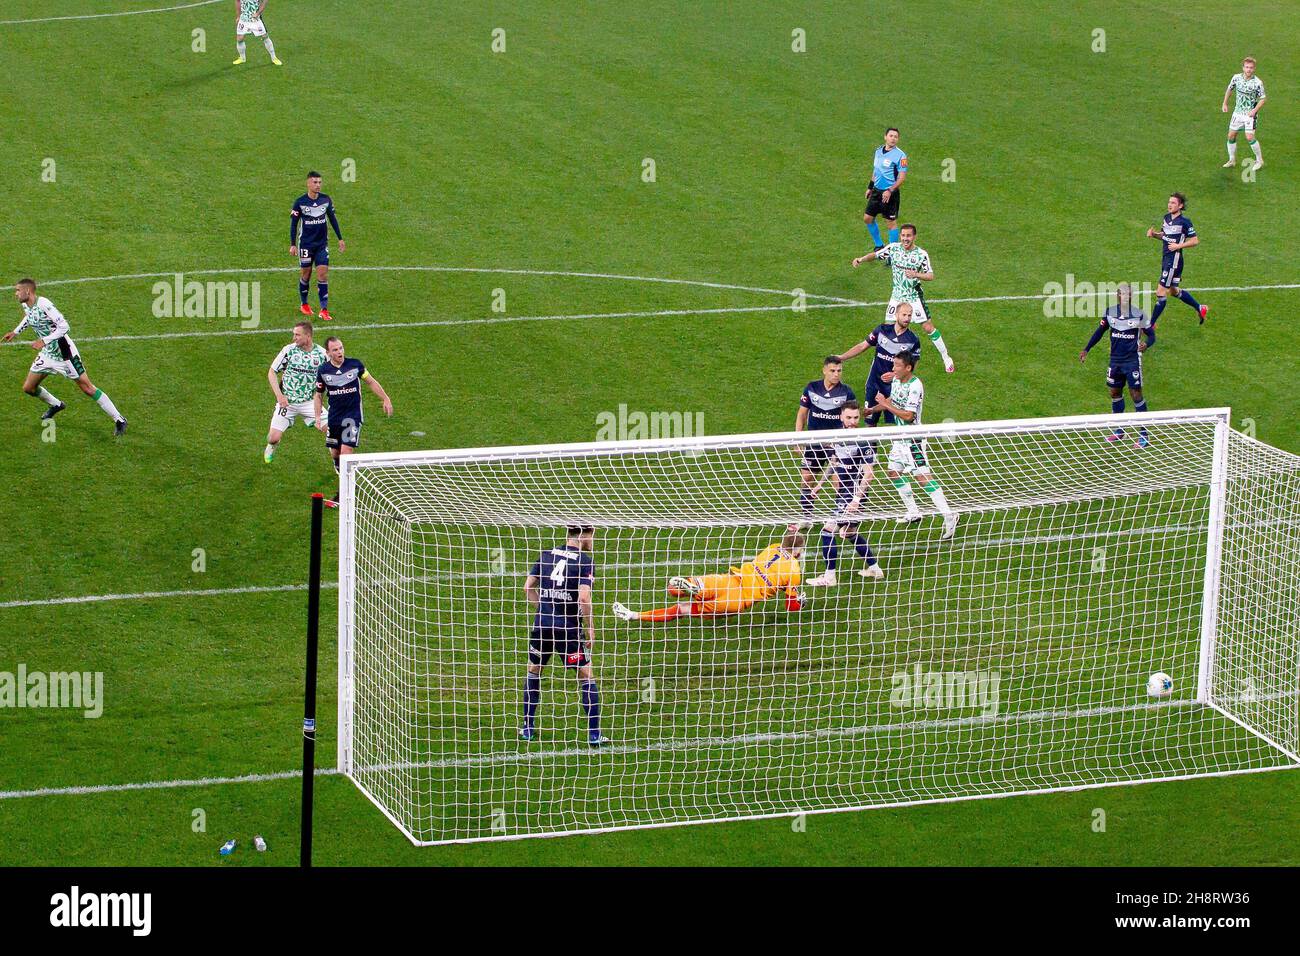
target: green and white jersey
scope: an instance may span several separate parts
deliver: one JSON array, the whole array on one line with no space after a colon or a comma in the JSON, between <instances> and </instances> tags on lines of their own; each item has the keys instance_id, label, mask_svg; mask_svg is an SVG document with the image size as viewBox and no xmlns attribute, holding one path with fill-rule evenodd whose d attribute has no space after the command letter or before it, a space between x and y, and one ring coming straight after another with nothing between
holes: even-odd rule
<instances>
[{"instance_id":1,"label":"green and white jersey","mask_svg":"<svg viewBox=\"0 0 1300 956\"><path fill-rule=\"evenodd\" d=\"M1234 109L1234 113L1248 113L1255 108L1259 101L1265 98L1264 87L1260 78L1256 75L1246 80L1243 74L1239 73L1233 76L1229 88L1235 91L1236 97Z\"/></svg>"},{"instance_id":2,"label":"green and white jersey","mask_svg":"<svg viewBox=\"0 0 1300 956\"><path fill-rule=\"evenodd\" d=\"M922 421L922 409L924 398L924 389L921 379L914 374L905 382L894 379L890 384L890 398L892 403L901 410L915 413L913 420L905 422L901 418L896 420L899 426L919 425Z\"/></svg>"},{"instance_id":3,"label":"green and white jersey","mask_svg":"<svg viewBox=\"0 0 1300 956\"><path fill-rule=\"evenodd\" d=\"M250 22L258 18L258 9L260 5L260 0L240 0L240 19L245 22Z\"/></svg>"},{"instance_id":4,"label":"green and white jersey","mask_svg":"<svg viewBox=\"0 0 1300 956\"><path fill-rule=\"evenodd\" d=\"M273 372L282 373L281 390L290 403L299 404L312 401L315 393L315 385L319 366L325 362L327 357L325 350L319 344L314 344L310 350L304 350L291 342L280 351L271 366Z\"/></svg>"},{"instance_id":5,"label":"green and white jersey","mask_svg":"<svg viewBox=\"0 0 1300 956\"><path fill-rule=\"evenodd\" d=\"M46 343L40 353L58 361L63 358L59 345L59 340L69 335L70 329L68 322L59 310L46 297L40 296L32 307L23 304L24 317L13 331L16 335L26 328L30 328L38 338Z\"/></svg>"},{"instance_id":6,"label":"green and white jersey","mask_svg":"<svg viewBox=\"0 0 1300 956\"><path fill-rule=\"evenodd\" d=\"M891 298L899 301L916 302L921 299L921 284L919 280L906 277L903 271L909 269L928 274L932 269L927 252L916 245L910 250L905 249L901 242L893 242L884 247L877 257L880 261L889 263L892 268L893 287Z\"/></svg>"}]
</instances>

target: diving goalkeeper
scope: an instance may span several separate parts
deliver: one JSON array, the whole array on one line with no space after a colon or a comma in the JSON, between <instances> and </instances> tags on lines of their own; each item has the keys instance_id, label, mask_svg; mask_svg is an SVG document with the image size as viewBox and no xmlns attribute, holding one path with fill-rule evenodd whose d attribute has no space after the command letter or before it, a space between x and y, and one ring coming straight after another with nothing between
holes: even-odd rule
<instances>
[{"instance_id":1,"label":"diving goalkeeper","mask_svg":"<svg viewBox=\"0 0 1300 956\"><path fill-rule=\"evenodd\" d=\"M637 612L615 601L612 611L621 621L669 622L682 615L708 617L741 613L783 591L787 610L793 612L801 610L804 598L799 589L801 578L800 558L804 545L804 536L796 530L787 530L781 542L772 544L750 561L726 573L691 577L676 576L669 580L668 593L679 601L673 606Z\"/></svg>"}]
</instances>

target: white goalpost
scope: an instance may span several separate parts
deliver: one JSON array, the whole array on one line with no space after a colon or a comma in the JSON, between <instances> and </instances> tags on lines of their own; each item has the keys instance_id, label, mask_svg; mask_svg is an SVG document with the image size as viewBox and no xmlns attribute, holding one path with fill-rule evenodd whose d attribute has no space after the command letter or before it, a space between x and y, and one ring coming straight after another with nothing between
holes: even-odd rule
<instances>
[{"instance_id":1,"label":"white goalpost","mask_svg":"<svg viewBox=\"0 0 1300 956\"><path fill-rule=\"evenodd\" d=\"M413 843L430 844L584 833L1015 795L1292 768L1300 759L1300 458L1231 430L1227 408L813 432L355 455L341 458L338 766ZM591 526L595 642L589 653L599 705L563 650L548 660L534 697L525 687L533 609L523 583L544 551L571 552L565 528ZM885 469L897 441L916 442L960 523L948 539L924 482L909 484L924 516L903 524L904 501ZM852 445L874 453L873 474L858 507L846 515L835 460ZM750 562L773 545L786 573L797 560L799 576L760 587ZM801 467L831 459L811 503L800 495ZM660 620L620 620L614 603L637 611L661 609ZM1166 696L1148 694L1148 678L1160 672L1173 678ZM689 578L698 594L665 590L675 575ZM813 587L830 563L838 566L836 585ZM520 739L528 699L534 739ZM588 745L597 722L606 745ZM859 575L872 562L884 579Z\"/></svg>"}]
</instances>

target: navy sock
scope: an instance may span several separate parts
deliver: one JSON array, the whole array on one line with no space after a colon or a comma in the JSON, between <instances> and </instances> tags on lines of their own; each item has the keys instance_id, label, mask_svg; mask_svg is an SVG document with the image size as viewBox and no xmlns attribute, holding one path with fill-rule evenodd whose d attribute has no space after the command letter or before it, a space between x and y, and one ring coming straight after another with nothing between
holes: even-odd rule
<instances>
[{"instance_id":1,"label":"navy sock","mask_svg":"<svg viewBox=\"0 0 1300 956\"><path fill-rule=\"evenodd\" d=\"M807 487L801 487L799 503L802 511L807 515L811 515L813 508L813 498L812 489Z\"/></svg>"},{"instance_id":2,"label":"navy sock","mask_svg":"<svg viewBox=\"0 0 1300 956\"><path fill-rule=\"evenodd\" d=\"M1186 303L1199 313L1200 305L1194 297L1189 293L1181 289L1176 293L1177 297Z\"/></svg>"},{"instance_id":3,"label":"navy sock","mask_svg":"<svg viewBox=\"0 0 1300 956\"><path fill-rule=\"evenodd\" d=\"M318 282L317 287L319 301L321 310L327 310L328 306L328 283L322 282Z\"/></svg>"},{"instance_id":4,"label":"navy sock","mask_svg":"<svg viewBox=\"0 0 1300 956\"><path fill-rule=\"evenodd\" d=\"M1146 412L1148 408L1145 398L1143 400L1134 404L1134 410L1137 412ZM1145 426L1140 429L1140 435L1144 438L1148 435Z\"/></svg>"},{"instance_id":5,"label":"navy sock","mask_svg":"<svg viewBox=\"0 0 1300 956\"><path fill-rule=\"evenodd\" d=\"M826 565L827 571L833 571L837 569L838 547L834 533L823 530L821 536L821 544L822 552Z\"/></svg>"},{"instance_id":6,"label":"navy sock","mask_svg":"<svg viewBox=\"0 0 1300 956\"><path fill-rule=\"evenodd\" d=\"M580 690L582 705L588 717L589 732L595 734L599 733L600 717L600 698L598 685L595 680L582 681Z\"/></svg>"},{"instance_id":7,"label":"navy sock","mask_svg":"<svg viewBox=\"0 0 1300 956\"><path fill-rule=\"evenodd\" d=\"M524 707L523 711L524 723L529 726L533 724L536 711L540 702L541 675L527 672L524 694Z\"/></svg>"},{"instance_id":8,"label":"navy sock","mask_svg":"<svg viewBox=\"0 0 1300 956\"><path fill-rule=\"evenodd\" d=\"M309 281L299 280L299 288L300 300L302 304L306 304L308 300L310 285Z\"/></svg>"},{"instance_id":9,"label":"navy sock","mask_svg":"<svg viewBox=\"0 0 1300 956\"><path fill-rule=\"evenodd\" d=\"M1112 399L1112 412L1118 414L1124 413L1125 409L1125 399L1122 397Z\"/></svg>"},{"instance_id":10,"label":"navy sock","mask_svg":"<svg viewBox=\"0 0 1300 956\"><path fill-rule=\"evenodd\" d=\"M1161 296L1157 296L1156 303L1152 313L1151 322L1153 325L1162 313L1167 303L1166 297Z\"/></svg>"},{"instance_id":11,"label":"navy sock","mask_svg":"<svg viewBox=\"0 0 1300 956\"><path fill-rule=\"evenodd\" d=\"M866 559L867 566L871 566L878 563L876 558L866 539L859 533L855 533L853 539L854 544L858 554Z\"/></svg>"}]
</instances>

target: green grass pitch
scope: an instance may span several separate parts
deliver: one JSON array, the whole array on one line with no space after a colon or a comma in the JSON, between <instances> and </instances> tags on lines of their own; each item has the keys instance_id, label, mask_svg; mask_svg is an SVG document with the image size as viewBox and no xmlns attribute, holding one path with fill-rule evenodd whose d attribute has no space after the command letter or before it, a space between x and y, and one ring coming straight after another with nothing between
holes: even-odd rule
<instances>
[{"instance_id":1,"label":"green grass pitch","mask_svg":"<svg viewBox=\"0 0 1300 956\"><path fill-rule=\"evenodd\" d=\"M337 331L394 397L392 420L369 402L363 451L594 440L605 416L625 409L700 415L709 434L789 429L799 392L827 353L847 349L883 318L883 306L788 311L791 290L878 303L890 294L884 270L848 265L871 245L860 216L869 158L885 125L899 125L912 165L901 206L938 271L926 292L959 371L945 377L928 345L922 365L930 421L1105 412L1104 354L1076 362L1095 320L1044 316L1046 283L1157 279L1158 250L1143 234L1179 189L1203 242L1189 253L1183 283L1213 308L1206 326L1172 301L1145 371L1153 408L1232 405L1234 425L1300 453L1300 398L1290 360L1300 349L1290 222L1298 205L1296 80L1286 72L1297 37L1289 3L1265 2L1228 17L1217 3L1189 0L1150 11L1119 2L981 4L959 17L930 1L897 7L885 32L857 3L759 4L738 21L722 3L455 4L270 1L266 16L283 68L250 37L247 65L233 68L233 12L225 1L162 13L7 24L0 50L14 119L0 146L4 281L32 274L68 318L90 374L131 420L125 438L65 380L49 386L71 405L45 442L36 403L18 391L31 354L22 344L0 347L0 525L0 669L103 671L106 701L99 720L59 710L0 710L0 864L295 864L304 592L308 493L335 487L319 438L296 425L269 468L260 457L272 404L264 373L296 317L296 264L287 254L287 209L313 166L337 203L348 250L332 248L331 305ZM808 818L805 833L780 820L416 850L346 780L331 774L318 780L316 858L322 864L1293 864L1299 775L1287 772ZM261 326L243 330L237 319L156 316L158 277L205 271L190 278L260 282ZM1267 164L1252 183L1224 162L1223 87L1251 53L1270 94L1259 129ZM0 20L68 17L170 6L158 0L13 0ZM324 593L320 762L333 765L335 591ZM278 774L260 782L13 797L19 791ZM265 835L271 852L217 857L220 843ZM332 580L338 549L327 514L326 570ZM857 389L867 369L861 358L845 374ZM57 604L55 599L108 595L126 598Z\"/></svg>"}]
</instances>

